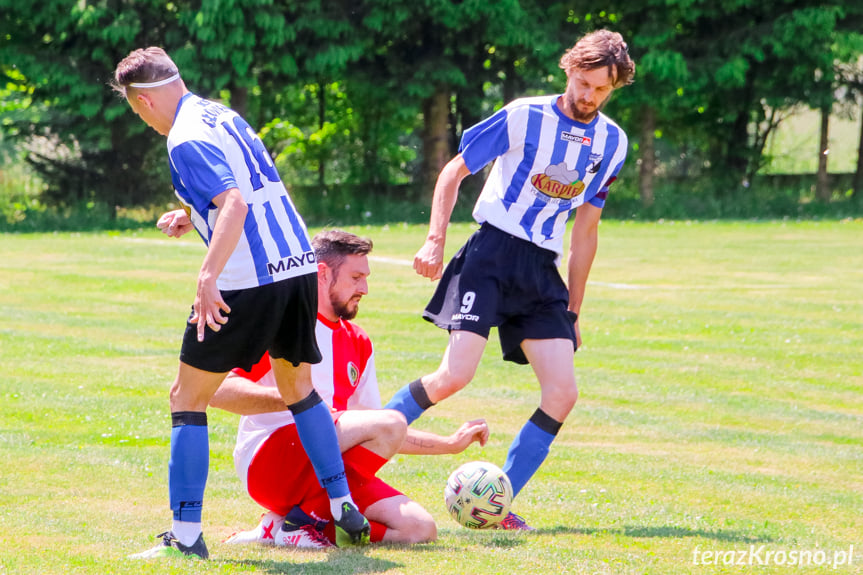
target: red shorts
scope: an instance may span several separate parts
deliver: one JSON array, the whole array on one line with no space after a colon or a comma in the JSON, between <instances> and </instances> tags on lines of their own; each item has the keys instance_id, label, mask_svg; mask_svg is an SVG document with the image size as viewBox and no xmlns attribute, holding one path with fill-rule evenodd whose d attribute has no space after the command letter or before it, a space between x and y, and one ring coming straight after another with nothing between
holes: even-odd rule
<instances>
[{"instance_id":1,"label":"red shorts","mask_svg":"<svg viewBox=\"0 0 863 575\"><path fill-rule=\"evenodd\" d=\"M288 425L277 430L264 442L253 458L248 470L247 483L250 496L265 509L285 515L295 506L299 506L310 516L328 521L332 519L327 492L319 483L312 465L300 441L295 425ZM345 470L352 497L361 512L377 501L403 494L374 476L387 460L363 447L356 446L343 453Z\"/></svg>"}]
</instances>

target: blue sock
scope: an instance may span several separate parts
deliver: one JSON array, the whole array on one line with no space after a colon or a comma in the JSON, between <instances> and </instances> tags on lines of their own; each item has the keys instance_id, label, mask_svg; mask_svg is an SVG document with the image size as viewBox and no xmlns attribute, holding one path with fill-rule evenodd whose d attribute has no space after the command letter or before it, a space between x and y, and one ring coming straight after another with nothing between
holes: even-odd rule
<instances>
[{"instance_id":1,"label":"blue sock","mask_svg":"<svg viewBox=\"0 0 863 575\"><path fill-rule=\"evenodd\" d=\"M522 428L511 445L503 470L508 476L513 486L514 496L518 494L524 486L540 467L548 454L550 446L562 424L553 419L538 408L531 418Z\"/></svg>"},{"instance_id":2,"label":"blue sock","mask_svg":"<svg viewBox=\"0 0 863 575\"><path fill-rule=\"evenodd\" d=\"M330 410L314 389L306 398L288 407L293 414L298 434L304 449L311 462L321 486L325 488L330 498L344 497L350 494L338 441Z\"/></svg>"},{"instance_id":3,"label":"blue sock","mask_svg":"<svg viewBox=\"0 0 863 575\"><path fill-rule=\"evenodd\" d=\"M434 405L429 399L420 380L418 379L398 390L384 408L396 410L402 413L406 419L409 426L411 424L423 414L425 410Z\"/></svg>"},{"instance_id":4,"label":"blue sock","mask_svg":"<svg viewBox=\"0 0 863 575\"><path fill-rule=\"evenodd\" d=\"M174 520L196 523L200 523L202 504L208 473L209 453L207 418L206 412L184 412L172 412L171 454L169 465L169 485L170 503Z\"/></svg>"}]
</instances>

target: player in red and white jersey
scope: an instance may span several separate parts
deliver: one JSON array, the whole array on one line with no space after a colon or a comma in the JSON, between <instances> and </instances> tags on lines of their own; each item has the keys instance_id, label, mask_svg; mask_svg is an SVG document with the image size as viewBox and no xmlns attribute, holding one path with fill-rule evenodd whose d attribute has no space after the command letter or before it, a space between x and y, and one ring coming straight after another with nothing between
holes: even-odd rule
<instances>
[{"instance_id":1,"label":"player in red and white jersey","mask_svg":"<svg viewBox=\"0 0 863 575\"><path fill-rule=\"evenodd\" d=\"M316 333L318 344L324 360L312 368L313 381L320 396L336 412L352 409L380 409L381 403L374 366L373 347L367 334L361 327L343 318L332 321L319 312L317 318ZM240 420L237 441L234 452L235 466L243 484L247 485L247 471L254 455L263 442L274 432L280 428L295 423L289 410L241 416ZM234 378L241 378L270 389L276 389L275 380L268 357L264 356L261 361L248 372L236 370L226 383L228 392L236 382ZM243 393L243 387L238 392Z\"/></svg>"},{"instance_id":2,"label":"player in red and white jersey","mask_svg":"<svg viewBox=\"0 0 863 575\"><path fill-rule=\"evenodd\" d=\"M337 229L319 233L313 240L318 266L318 312L316 334L323 361L313 366L312 379L318 394L331 406L352 497L371 524L371 541L414 543L436 539L435 521L424 508L374 475L394 453L459 453L475 441L484 444L489 434L484 420L468 421L449 437L408 429L404 417L394 410L382 410L375 370L373 345L365 331L350 321L356 316L360 299L368 292L367 278L370 273L367 256L372 247L371 241ZM333 539L332 518L324 489L320 486L299 441L290 411L284 411L267 357L249 371L235 370L225 381L210 404L242 415L234 454L235 466L246 491L267 510L257 528L230 536L228 543L266 543L305 547L329 547Z\"/></svg>"}]
</instances>

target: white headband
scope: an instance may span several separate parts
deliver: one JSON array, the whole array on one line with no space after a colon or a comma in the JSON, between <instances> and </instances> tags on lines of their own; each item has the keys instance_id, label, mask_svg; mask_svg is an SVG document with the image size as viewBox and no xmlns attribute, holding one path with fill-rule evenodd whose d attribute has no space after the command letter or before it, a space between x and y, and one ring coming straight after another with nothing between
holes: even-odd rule
<instances>
[{"instance_id":1,"label":"white headband","mask_svg":"<svg viewBox=\"0 0 863 575\"><path fill-rule=\"evenodd\" d=\"M165 79L153 82L147 83L130 83L128 86L132 88L153 88L165 85L173 82L180 78L180 74L178 73Z\"/></svg>"}]
</instances>

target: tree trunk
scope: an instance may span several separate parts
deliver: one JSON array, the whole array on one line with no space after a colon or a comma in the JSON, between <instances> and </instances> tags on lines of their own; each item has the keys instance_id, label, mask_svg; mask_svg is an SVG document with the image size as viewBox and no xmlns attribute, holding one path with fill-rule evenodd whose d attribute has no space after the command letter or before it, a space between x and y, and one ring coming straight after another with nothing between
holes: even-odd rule
<instances>
[{"instance_id":1,"label":"tree trunk","mask_svg":"<svg viewBox=\"0 0 863 575\"><path fill-rule=\"evenodd\" d=\"M642 124L642 129L640 145L640 150L641 162L640 167L639 190L642 206L646 208L652 206L654 202L654 173L656 161L655 148L655 134L656 122L655 111L653 107L648 105L644 109L644 116Z\"/></svg>"},{"instance_id":2,"label":"tree trunk","mask_svg":"<svg viewBox=\"0 0 863 575\"><path fill-rule=\"evenodd\" d=\"M118 150L123 150L125 133L120 129L120 125L115 122L110 123L111 142L112 148L108 153L112 159L108 165L107 172L107 179L113 182L112 190L108 199L110 211L110 219L114 222L117 218L117 213L119 205L127 206L134 205L134 200L129 196L133 195L127 191L129 186L125 185L128 181L128 174L119 157Z\"/></svg>"},{"instance_id":3,"label":"tree trunk","mask_svg":"<svg viewBox=\"0 0 863 575\"><path fill-rule=\"evenodd\" d=\"M740 186L749 170L749 164L752 159L752 149L748 130L752 113L755 89L754 85L757 72L755 63L751 62L746 74L745 83L736 99L737 112L729 134L730 138L726 143L725 156L725 166L727 173L726 192L734 190Z\"/></svg>"},{"instance_id":4,"label":"tree trunk","mask_svg":"<svg viewBox=\"0 0 863 575\"><path fill-rule=\"evenodd\" d=\"M484 94L482 82L474 82L458 90L456 103L457 111L456 117L451 121L449 146L451 151L458 149L461 134L466 130L482 120L481 113ZM463 180L459 190L459 200L463 204L472 205L480 193L485 179L483 171L479 174L469 176Z\"/></svg>"},{"instance_id":5,"label":"tree trunk","mask_svg":"<svg viewBox=\"0 0 863 575\"><path fill-rule=\"evenodd\" d=\"M858 155L856 169L853 184L853 197L858 200L863 199L863 106L861 106L860 113L860 130L858 142Z\"/></svg>"},{"instance_id":6,"label":"tree trunk","mask_svg":"<svg viewBox=\"0 0 863 575\"><path fill-rule=\"evenodd\" d=\"M518 81L515 70L515 65L514 58L508 58L506 61L504 70L505 74L503 85L503 102L508 103L516 98L519 90Z\"/></svg>"},{"instance_id":7,"label":"tree trunk","mask_svg":"<svg viewBox=\"0 0 863 575\"><path fill-rule=\"evenodd\" d=\"M230 91L231 98L230 107L242 117L248 121L248 89L244 87L233 87ZM253 126L253 129L261 129L257 126Z\"/></svg>"},{"instance_id":8,"label":"tree trunk","mask_svg":"<svg viewBox=\"0 0 863 575\"><path fill-rule=\"evenodd\" d=\"M829 132L829 120L833 102L821 108L821 118L818 165L815 195L818 202L829 203L832 193L829 183L829 178L827 168L829 149L829 144L828 140Z\"/></svg>"},{"instance_id":9,"label":"tree trunk","mask_svg":"<svg viewBox=\"0 0 863 575\"><path fill-rule=\"evenodd\" d=\"M450 92L447 86L438 84L434 94L423 102L424 125L423 144L423 159L421 179L423 187L431 192L439 173L448 160L451 154L448 141L448 126L450 107Z\"/></svg>"},{"instance_id":10,"label":"tree trunk","mask_svg":"<svg viewBox=\"0 0 863 575\"><path fill-rule=\"evenodd\" d=\"M322 130L326 120L326 93L325 95L326 85L322 82L318 82L317 86L318 100L318 129ZM319 158L318 167L318 183L322 191L325 185L326 153L322 146Z\"/></svg>"}]
</instances>

